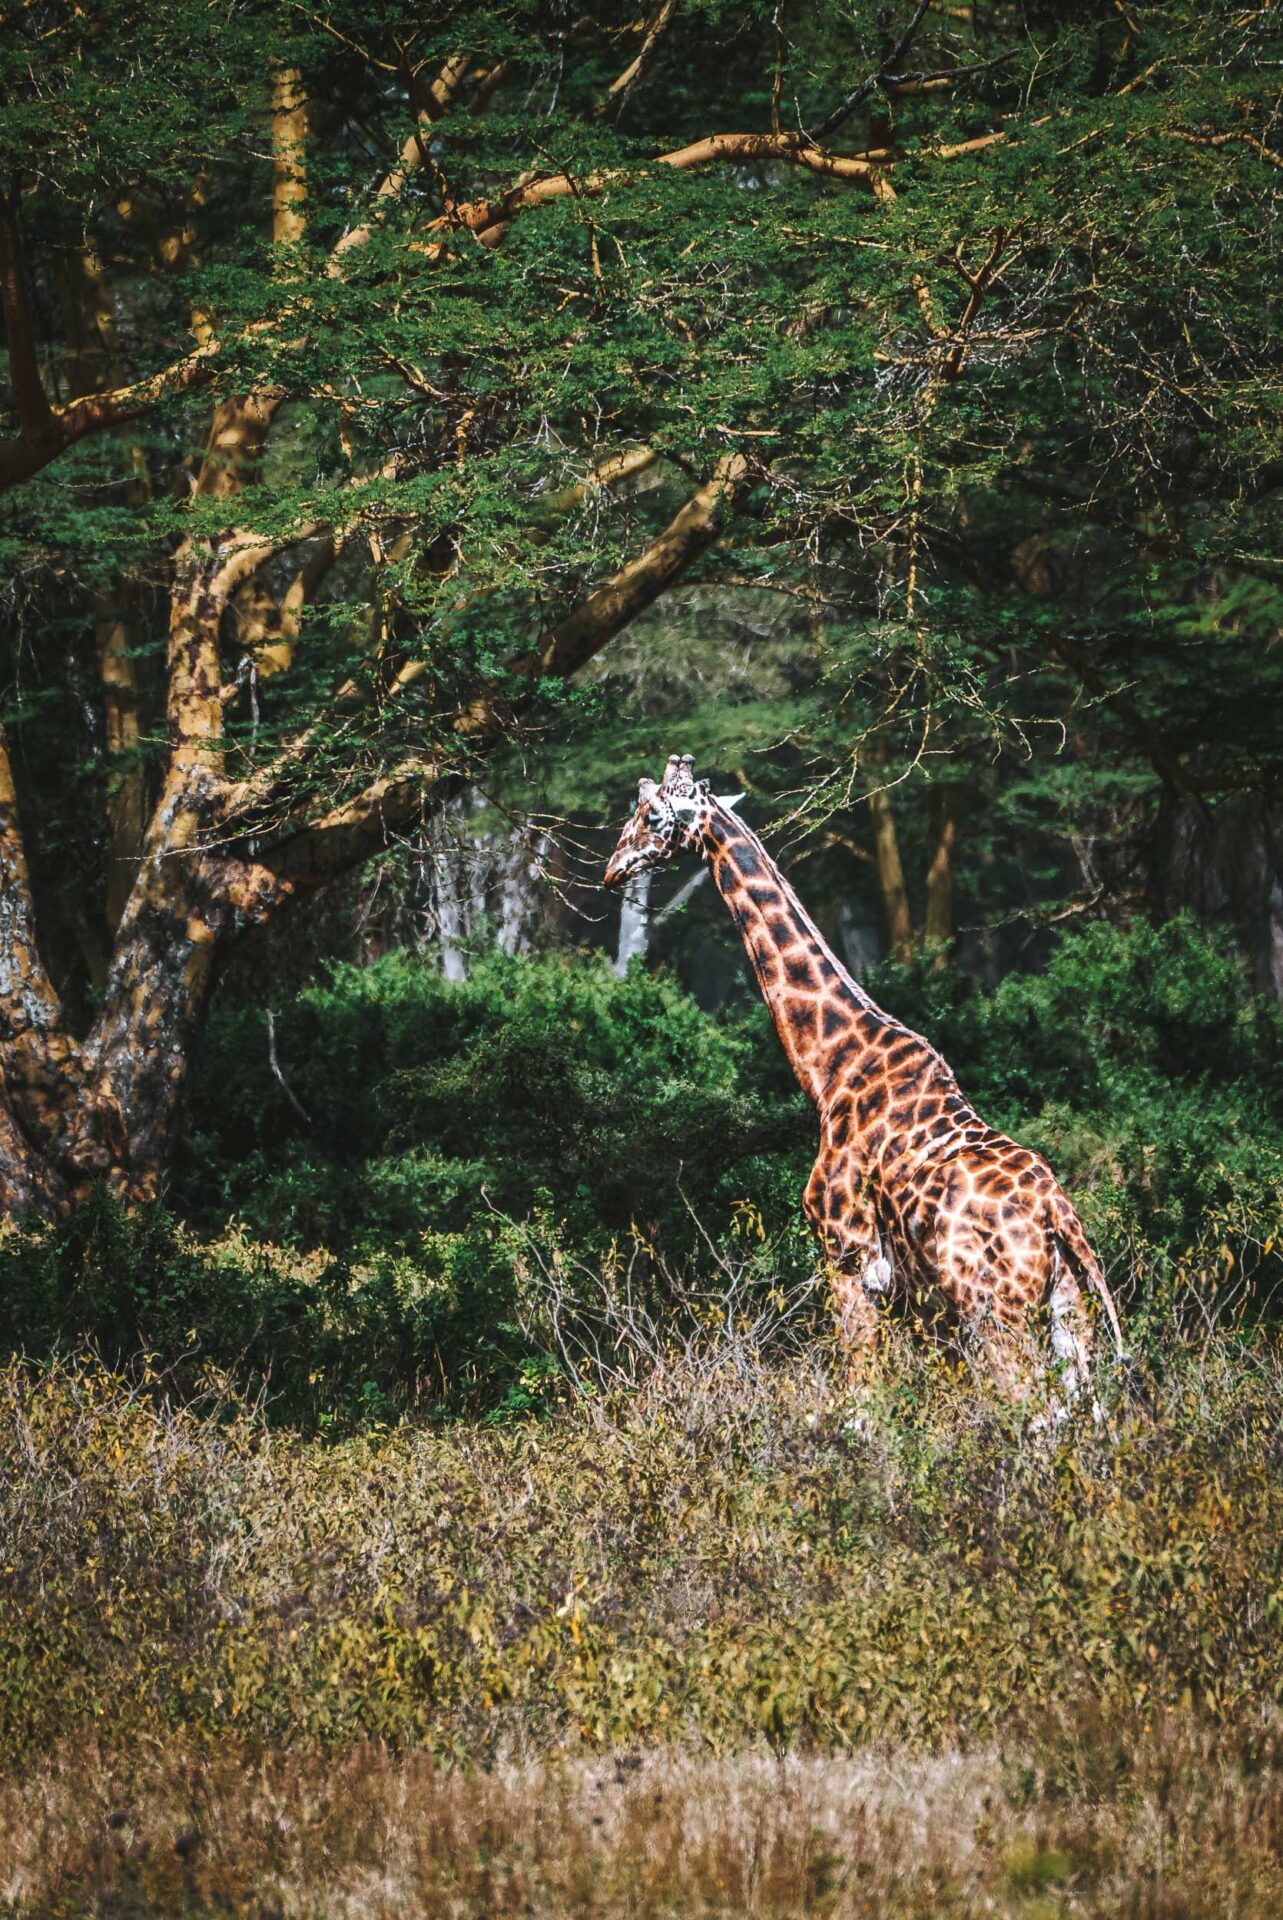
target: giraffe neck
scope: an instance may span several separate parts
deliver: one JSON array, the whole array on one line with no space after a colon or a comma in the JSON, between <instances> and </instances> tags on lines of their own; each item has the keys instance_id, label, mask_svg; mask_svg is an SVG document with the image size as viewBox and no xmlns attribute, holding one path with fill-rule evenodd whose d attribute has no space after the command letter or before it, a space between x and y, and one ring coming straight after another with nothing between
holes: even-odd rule
<instances>
[{"instance_id":1,"label":"giraffe neck","mask_svg":"<svg viewBox=\"0 0 1283 1920\"><path fill-rule=\"evenodd\" d=\"M714 799L698 823L701 852L741 934L746 949L779 1036L801 1087L817 1105L822 1105L833 1079L835 1057L839 1052L848 1068L855 1064L855 1054L876 1048L904 1030L886 1015L840 963L753 831Z\"/></svg>"}]
</instances>

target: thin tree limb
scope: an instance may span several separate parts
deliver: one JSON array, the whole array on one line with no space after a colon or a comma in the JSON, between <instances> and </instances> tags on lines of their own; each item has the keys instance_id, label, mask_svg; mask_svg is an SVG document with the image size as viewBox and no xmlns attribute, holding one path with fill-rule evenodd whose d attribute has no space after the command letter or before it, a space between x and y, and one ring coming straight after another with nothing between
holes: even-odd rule
<instances>
[{"instance_id":1,"label":"thin tree limb","mask_svg":"<svg viewBox=\"0 0 1283 1920\"><path fill-rule=\"evenodd\" d=\"M905 31L888 56L874 73L866 77L820 123L814 131L814 137L818 142L824 140L841 126L859 106L879 88L885 75L894 71L908 52L929 9L930 0L919 0Z\"/></svg>"},{"instance_id":2,"label":"thin tree limb","mask_svg":"<svg viewBox=\"0 0 1283 1920\"><path fill-rule=\"evenodd\" d=\"M599 119L611 117L620 111L632 91L640 82L652 64L664 35L676 11L678 0L661 0L661 4L648 26L641 46L636 56L611 84L594 109L594 117Z\"/></svg>"}]
</instances>

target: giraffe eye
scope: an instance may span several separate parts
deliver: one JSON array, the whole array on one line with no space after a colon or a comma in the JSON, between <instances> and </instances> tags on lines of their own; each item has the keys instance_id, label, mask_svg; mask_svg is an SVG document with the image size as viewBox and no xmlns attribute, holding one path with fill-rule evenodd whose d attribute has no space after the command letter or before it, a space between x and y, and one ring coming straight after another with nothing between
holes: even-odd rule
<instances>
[{"instance_id":1,"label":"giraffe eye","mask_svg":"<svg viewBox=\"0 0 1283 1920\"><path fill-rule=\"evenodd\" d=\"M648 810L645 822L650 829L657 830L663 826L665 817L662 808L653 807Z\"/></svg>"}]
</instances>

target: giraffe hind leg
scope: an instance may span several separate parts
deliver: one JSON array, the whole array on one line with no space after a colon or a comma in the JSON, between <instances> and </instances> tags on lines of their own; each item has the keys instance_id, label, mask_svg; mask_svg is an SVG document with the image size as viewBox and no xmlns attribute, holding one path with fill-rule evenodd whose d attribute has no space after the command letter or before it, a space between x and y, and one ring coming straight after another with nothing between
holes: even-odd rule
<instances>
[{"instance_id":1,"label":"giraffe hind leg","mask_svg":"<svg viewBox=\"0 0 1283 1920\"><path fill-rule=\"evenodd\" d=\"M1098 1423L1105 1417L1091 1386L1091 1348L1090 1325L1082 1289L1059 1240L1053 1239L1052 1278L1048 1297L1051 1367L1057 1419L1064 1419L1085 1392L1089 1393L1092 1418Z\"/></svg>"}]
</instances>

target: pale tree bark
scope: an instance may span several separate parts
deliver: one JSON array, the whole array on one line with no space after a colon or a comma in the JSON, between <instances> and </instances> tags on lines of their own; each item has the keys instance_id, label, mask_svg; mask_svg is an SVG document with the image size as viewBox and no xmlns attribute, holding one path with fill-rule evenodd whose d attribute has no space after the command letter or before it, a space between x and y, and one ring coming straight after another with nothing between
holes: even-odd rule
<instances>
[{"instance_id":1,"label":"pale tree bark","mask_svg":"<svg viewBox=\"0 0 1283 1920\"><path fill-rule=\"evenodd\" d=\"M306 227L307 180L306 175L307 103L302 76L297 68L276 65L271 72L272 178L273 240L279 246L288 246L303 240Z\"/></svg>"},{"instance_id":2,"label":"pale tree bark","mask_svg":"<svg viewBox=\"0 0 1283 1920\"><path fill-rule=\"evenodd\" d=\"M648 72L660 48L664 36L677 9L677 0L662 0L647 28L639 52L611 83L593 111L596 118L613 118L620 113L631 93Z\"/></svg>"},{"instance_id":3,"label":"pale tree bark","mask_svg":"<svg viewBox=\"0 0 1283 1920\"><path fill-rule=\"evenodd\" d=\"M889 947L896 960L909 961L920 944L937 965L944 965L955 936L954 894L957 835L956 792L949 784L932 790L929 812L931 851L925 876L925 906L920 940L904 869L890 790L880 784L869 796L868 802L874 825L874 859L883 905Z\"/></svg>"},{"instance_id":4,"label":"pale tree bark","mask_svg":"<svg viewBox=\"0 0 1283 1920\"><path fill-rule=\"evenodd\" d=\"M627 883L621 901L617 944L614 971L617 977L625 977L633 958L646 959L649 943L651 874L645 870L634 875Z\"/></svg>"},{"instance_id":5,"label":"pale tree bark","mask_svg":"<svg viewBox=\"0 0 1283 1920\"><path fill-rule=\"evenodd\" d=\"M144 831L146 806L145 773L141 756L142 738L134 657L137 631L129 611L129 588L123 583L115 596L101 596L94 615L105 726L105 746L110 772L106 807L108 832L105 918L108 935L115 935L135 880Z\"/></svg>"}]
</instances>

